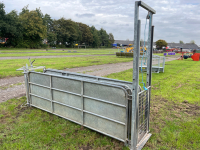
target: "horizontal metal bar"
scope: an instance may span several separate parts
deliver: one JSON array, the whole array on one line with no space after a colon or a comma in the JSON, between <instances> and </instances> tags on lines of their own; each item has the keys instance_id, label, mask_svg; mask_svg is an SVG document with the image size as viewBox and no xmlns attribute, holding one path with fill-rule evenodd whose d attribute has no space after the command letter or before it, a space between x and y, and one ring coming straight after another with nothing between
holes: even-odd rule
<instances>
[{"instance_id":1,"label":"horizontal metal bar","mask_svg":"<svg viewBox=\"0 0 200 150\"><path fill-rule=\"evenodd\" d=\"M120 141L125 142L127 140L121 139L116 137L101 131L86 125L82 125L84 126L95 131L99 132L103 134L111 137Z\"/></svg>"},{"instance_id":2,"label":"horizontal metal bar","mask_svg":"<svg viewBox=\"0 0 200 150\"><path fill-rule=\"evenodd\" d=\"M137 150L142 150L143 147L151 136L153 134L149 133L145 135L140 141L137 145Z\"/></svg>"},{"instance_id":3,"label":"horizontal metal bar","mask_svg":"<svg viewBox=\"0 0 200 150\"><path fill-rule=\"evenodd\" d=\"M33 96L46 100L51 102L51 100L37 95L30 93L28 93L32 96Z\"/></svg>"},{"instance_id":4,"label":"horizontal metal bar","mask_svg":"<svg viewBox=\"0 0 200 150\"><path fill-rule=\"evenodd\" d=\"M33 83L34 82L29 82L29 84L30 84L42 87L50 89L50 87L39 84Z\"/></svg>"},{"instance_id":5,"label":"horizontal metal bar","mask_svg":"<svg viewBox=\"0 0 200 150\"><path fill-rule=\"evenodd\" d=\"M67 91L54 88L51 89L53 90L66 93L78 96L81 96L81 94L79 94Z\"/></svg>"},{"instance_id":6,"label":"horizontal metal bar","mask_svg":"<svg viewBox=\"0 0 200 150\"><path fill-rule=\"evenodd\" d=\"M105 117L106 116L101 116L97 114L84 110L83 111L83 112L96 116L101 118L106 119L113 122L120 124L125 126L126 124L127 123L120 122L116 120Z\"/></svg>"},{"instance_id":7,"label":"horizontal metal bar","mask_svg":"<svg viewBox=\"0 0 200 150\"><path fill-rule=\"evenodd\" d=\"M156 14L156 11L152 8L143 2L142 1L138 1L138 5L151 12L154 14Z\"/></svg>"},{"instance_id":8,"label":"horizontal metal bar","mask_svg":"<svg viewBox=\"0 0 200 150\"><path fill-rule=\"evenodd\" d=\"M119 82L132 85L132 82L125 81L121 80L112 79L108 78L95 76L84 74L72 72L59 70L53 69L46 69L46 71L52 71L60 73L64 73L74 75L86 77L97 79L100 79L108 81L113 81L114 82L115 81L119 83Z\"/></svg>"},{"instance_id":9,"label":"horizontal metal bar","mask_svg":"<svg viewBox=\"0 0 200 150\"><path fill-rule=\"evenodd\" d=\"M54 103L56 103L67 107L75 109L81 111L81 109L76 107L71 106L66 104L55 101L51 101Z\"/></svg>"},{"instance_id":10,"label":"horizontal metal bar","mask_svg":"<svg viewBox=\"0 0 200 150\"><path fill-rule=\"evenodd\" d=\"M84 98L86 98L98 101L110 104L115 105L117 106L126 108L126 106L124 105L119 104L107 101L95 98L83 95Z\"/></svg>"},{"instance_id":11,"label":"horizontal metal bar","mask_svg":"<svg viewBox=\"0 0 200 150\"><path fill-rule=\"evenodd\" d=\"M147 90L144 90L138 93L139 95L144 92L147 92ZM148 91L150 87L151 89L151 86L147 87Z\"/></svg>"},{"instance_id":12,"label":"horizontal metal bar","mask_svg":"<svg viewBox=\"0 0 200 150\"><path fill-rule=\"evenodd\" d=\"M75 75L73 76L72 77L72 78L76 78L74 76L83 77L88 78L87 81L89 80L92 81L90 80L98 81L98 83L108 83L114 85L119 85L124 86L128 91L128 89L132 90L130 88L132 85L132 83L127 81L113 79L101 77L94 76L90 75L77 73L65 71L52 69L45 69L47 70L43 73L47 72L47 74L49 70L50 74L52 72L54 72L62 74L67 75L69 78L71 74L72 75ZM63 75L61 75L62 78ZM53 73L52 75L54 75Z\"/></svg>"}]
</instances>

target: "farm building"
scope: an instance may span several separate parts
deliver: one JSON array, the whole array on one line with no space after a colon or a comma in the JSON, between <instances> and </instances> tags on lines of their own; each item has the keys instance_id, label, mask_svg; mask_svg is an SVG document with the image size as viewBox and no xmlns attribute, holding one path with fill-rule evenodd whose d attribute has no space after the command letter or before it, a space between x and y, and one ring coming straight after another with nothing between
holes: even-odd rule
<instances>
[{"instance_id":1,"label":"farm building","mask_svg":"<svg viewBox=\"0 0 200 150\"><path fill-rule=\"evenodd\" d=\"M189 49L199 49L199 48L196 44L188 43L184 44L176 43L168 43L168 47L171 48L176 48Z\"/></svg>"}]
</instances>

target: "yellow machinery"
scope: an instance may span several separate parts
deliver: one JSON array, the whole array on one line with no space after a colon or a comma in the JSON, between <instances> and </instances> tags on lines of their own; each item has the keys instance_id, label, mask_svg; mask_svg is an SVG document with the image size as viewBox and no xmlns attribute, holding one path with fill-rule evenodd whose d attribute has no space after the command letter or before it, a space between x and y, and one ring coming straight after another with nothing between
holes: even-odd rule
<instances>
[{"instance_id":1,"label":"yellow machinery","mask_svg":"<svg viewBox=\"0 0 200 150\"><path fill-rule=\"evenodd\" d=\"M134 46L133 48L133 44L129 44L129 47L126 48L126 52L133 52ZM143 52L143 49L142 51L143 47L140 47L140 52ZM146 46L145 49L144 47L145 51L147 50Z\"/></svg>"}]
</instances>

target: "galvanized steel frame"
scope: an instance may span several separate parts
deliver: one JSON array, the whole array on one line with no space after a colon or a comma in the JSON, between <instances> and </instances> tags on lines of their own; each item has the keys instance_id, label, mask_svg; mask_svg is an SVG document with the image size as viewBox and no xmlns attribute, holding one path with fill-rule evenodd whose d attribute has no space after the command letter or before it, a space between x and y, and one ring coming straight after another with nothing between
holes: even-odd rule
<instances>
[{"instance_id":1,"label":"galvanized steel frame","mask_svg":"<svg viewBox=\"0 0 200 150\"><path fill-rule=\"evenodd\" d=\"M153 62L154 61L154 63L156 62L154 60L158 60L157 61L157 63L153 65L151 67L152 72L161 73L159 72L164 72L165 62L165 58L166 57L162 56L153 55L152 58L151 62ZM146 72L147 68L147 66L146 65L142 65L142 67L140 64L139 68L141 71L141 67L143 71ZM146 56L142 57L144 56L140 56L140 59L146 58Z\"/></svg>"},{"instance_id":2,"label":"galvanized steel frame","mask_svg":"<svg viewBox=\"0 0 200 150\"><path fill-rule=\"evenodd\" d=\"M133 78L132 97L132 110L131 137L131 145L130 147L132 150L141 149L142 145L143 145L145 140L143 140L143 143L139 143L138 140L138 134L139 114L138 110L139 104L139 96L138 92L139 80L139 66L140 46L140 34L141 22L139 19L139 8L140 6L147 10L148 11L149 19L149 30L148 43L147 60L147 71L146 86L148 89L148 95L147 102L148 110L147 117L148 121L147 126L147 131L148 131L144 137L144 138L148 138L150 137L149 128L149 120L150 100L150 95L151 77L152 59L153 39L153 29L152 24L153 16L156 12L156 11L141 1L136 1L135 4L134 33L134 47L133 70Z\"/></svg>"},{"instance_id":3,"label":"galvanized steel frame","mask_svg":"<svg viewBox=\"0 0 200 150\"><path fill-rule=\"evenodd\" d=\"M42 73L30 71L25 73L27 81L28 84L25 85L27 85L27 102L29 106L33 106L40 109L48 112L66 119L81 125L96 131L111 137L116 139L125 143L125 144L128 143L127 133L131 131L127 131L128 115L128 95L129 97L128 91L129 93L127 86L125 85L121 85L106 83L105 82L103 83L86 80L82 80L74 78L63 76ZM81 111L82 111L82 117L83 119L83 114L86 113L97 116L101 118L106 119L113 122L123 125L125 129L125 133L124 133L126 138L125 139L121 139L117 137L111 135L107 133L101 131L97 129L84 124L84 118L82 123L77 122L72 119L64 117L58 114L54 113L53 106L55 103ZM126 98L126 105L122 105L117 103L111 102L104 100L91 97L83 95L84 87L85 86L83 86L85 82L89 83L93 83L110 87L114 87L120 89L124 91ZM98 101L116 106L125 108L126 110L126 119L125 123L119 121L103 116L84 110L83 105L84 107L84 99L82 98L86 98ZM81 82L81 94L79 94L63 90L57 89L52 87L52 77L55 77L67 79L79 81ZM53 101L52 90L54 90L70 94L75 95L81 97L82 101L82 109L77 108L72 106L61 103L54 100ZM30 73L33 73L42 75L49 76L50 83L50 87L30 82ZM31 93L31 88L28 88L29 87L31 87L31 85L35 85L41 87L49 89L51 94L51 98L50 99ZM51 102L51 111L45 109L40 107L33 104L32 105L32 100L31 96L34 96L47 101Z\"/></svg>"}]
</instances>

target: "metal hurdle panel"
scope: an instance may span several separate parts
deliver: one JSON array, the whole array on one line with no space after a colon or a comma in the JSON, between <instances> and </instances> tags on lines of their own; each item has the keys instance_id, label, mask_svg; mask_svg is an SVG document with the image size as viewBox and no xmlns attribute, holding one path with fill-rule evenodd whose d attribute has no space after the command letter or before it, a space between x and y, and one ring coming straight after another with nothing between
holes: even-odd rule
<instances>
[{"instance_id":1,"label":"metal hurdle panel","mask_svg":"<svg viewBox=\"0 0 200 150\"><path fill-rule=\"evenodd\" d=\"M55 75L36 72L27 72L28 94L28 101L29 105L43 110L79 124L114 138L123 142L127 143L127 135L128 105L128 92L125 86L113 84L108 84L73 78Z\"/></svg>"},{"instance_id":2,"label":"metal hurdle panel","mask_svg":"<svg viewBox=\"0 0 200 150\"><path fill-rule=\"evenodd\" d=\"M162 56L153 55L152 60L152 72L160 73L161 72L163 73L164 72L165 64L165 58L166 57ZM142 71L146 72L147 70L147 66L146 64L147 58L145 55L144 57L140 56L140 64L139 69L141 70L142 67ZM141 65L142 58L143 60L142 64Z\"/></svg>"}]
</instances>

